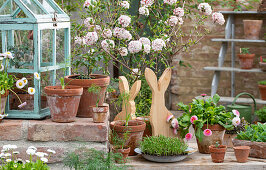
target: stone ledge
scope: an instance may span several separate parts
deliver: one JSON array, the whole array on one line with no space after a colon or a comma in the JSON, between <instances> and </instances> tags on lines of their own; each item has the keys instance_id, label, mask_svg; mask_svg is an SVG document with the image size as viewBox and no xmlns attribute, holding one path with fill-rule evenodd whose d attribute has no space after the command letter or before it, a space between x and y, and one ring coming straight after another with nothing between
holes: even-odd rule
<instances>
[{"instance_id":1,"label":"stone ledge","mask_svg":"<svg viewBox=\"0 0 266 170\"><path fill-rule=\"evenodd\" d=\"M23 131L23 120L8 120L4 119L0 124L0 140L19 140L23 139L22 133Z\"/></svg>"}]
</instances>

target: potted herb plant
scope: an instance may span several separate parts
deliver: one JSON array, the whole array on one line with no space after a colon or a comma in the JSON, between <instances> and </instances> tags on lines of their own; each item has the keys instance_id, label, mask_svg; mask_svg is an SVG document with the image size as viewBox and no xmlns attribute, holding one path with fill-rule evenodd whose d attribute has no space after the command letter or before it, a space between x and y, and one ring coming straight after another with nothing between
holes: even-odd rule
<instances>
[{"instance_id":1,"label":"potted herb plant","mask_svg":"<svg viewBox=\"0 0 266 170\"><path fill-rule=\"evenodd\" d=\"M256 111L255 114L258 118L261 123L265 123L266 121L266 107L265 106L259 110Z\"/></svg>"},{"instance_id":2,"label":"potted herb plant","mask_svg":"<svg viewBox=\"0 0 266 170\"><path fill-rule=\"evenodd\" d=\"M60 79L61 86L45 86L44 90L47 96L48 105L50 109L51 115L51 120L55 122L60 122L64 123L71 122L75 121L81 96L83 92L83 88L79 86L66 85L62 76Z\"/></svg>"},{"instance_id":3,"label":"potted herb plant","mask_svg":"<svg viewBox=\"0 0 266 170\"><path fill-rule=\"evenodd\" d=\"M238 54L240 66L243 69L251 69L253 67L253 63L255 55L256 54L250 54L249 49L250 48L240 48L240 54Z\"/></svg>"},{"instance_id":4,"label":"potted herb plant","mask_svg":"<svg viewBox=\"0 0 266 170\"><path fill-rule=\"evenodd\" d=\"M133 155L135 154L134 150L139 144L139 143L142 139L144 131L146 127L146 123L142 121L136 120L130 120L131 116L130 113L127 112L127 108L126 110L126 119L124 120L120 120L111 122L110 125L111 130L115 132L120 138L124 138L124 133L129 133L129 137L127 141L126 140L126 145L127 145L131 148L130 151L129 155ZM116 103L117 105L121 105L123 102L124 104L128 103L130 95L128 94L130 93L121 93L119 96L118 100ZM129 106L122 106L126 108Z\"/></svg>"},{"instance_id":5,"label":"potted herb plant","mask_svg":"<svg viewBox=\"0 0 266 170\"><path fill-rule=\"evenodd\" d=\"M100 91L101 93L101 87L93 84L93 85L88 88L88 92L96 95L97 97L96 105L95 106L91 106L91 107L93 114L93 122L96 123L102 123L106 121L107 119L107 114L109 109L108 106L105 106L99 105L99 103L101 96L99 95L101 95Z\"/></svg>"},{"instance_id":6,"label":"potted herb plant","mask_svg":"<svg viewBox=\"0 0 266 170\"><path fill-rule=\"evenodd\" d=\"M246 131L244 133L243 131L238 134L236 138L233 141L234 146L248 146L250 147L250 151L249 156L252 157L266 159L266 141L265 134L266 124L257 123L256 125L254 124L251 125L246 127Z\"/></svg>"},{"instance_id":7,"label":"potted herb plant","mask_svg":"<svg viewBox=\"0 0 266 170\"><path fill-rule=\"evenodd\" d=\"M190 136L192 135L189 132L189 127L192 125L194 129L199 151L201 153L209 153L209 146L214 144L217 142L222 143L225 131L225 129L232 130L236 126L240 125L240 120L239 115L235 115L235 114L231 112L226 112L225 106L218 105L219 99L220 101L220 96L216 94L212 97L206 98L206 94L202 94L201 98L192 99L194 100L188 105L182 104L184 103L179 103L180 110L184 111L183 115L178 118L179 130L182 138L187 138L187 135Z\"/></svg>"},{"instance_id":8,"label":"potted herb plant","mask_svg":"<svg viewBox=\"0 0 266 170\"><path fill-rule=\"evenodd\" d=\"M215 145L213 145L209 146L209 148L211 155L212 161L216 163L220 163L224 162L224 158L227 147L226 145L220 145L218 141L217 141Z\"/></svg>"},{"instance_id":9,"label":"potted herb plant","mask_svg":"<svg viewBox=\"0 0 266 170\"><path fill-rule=\"evenodd\" d=\"M140 149L143 157L148 160L158 162L174 162L182 160L186 158L188 154L187 151L188 146L187 145L182 139L171 137L167 137L160 135L161 136L156 136L144 137L142 142L141 140L140 145Z\"/></svg>"},{"instance_id":10,"label":"potted herb plant","mask_svg":"<svg viewBox=\"0 0 266 170\"><path fill-rule=\"evenodd\" d=\"M266 71L266 59L261 56L260 55L260 60L259 64L260 68L264 71Z\"/></svg>"},{"instance_id":11,"label":"potted herb plant","mask_svg":"<svg viewBox=\"0 0 266 170\"><path fill-rule=\"evenodd\" d=\"M261 98L262 100L266 100L266 80L262 80L264 81L260 81L259 80L258 85L260 92Z\"/></svg>"},{"instance_id":12,"label":"potted herb plant","mask_svg":"<svg viewBox=\"0 0 266 170\"><path fill-rule=\"evenodd\" d=\"M129 138L129 131L127 131L124 133L122 138L114 131L112 131L111 139L112 143L112 151L115 153L120 153L115 159L117 163L125 163L127 162L127 158L129 155L131 148L126 145L127 142Z\"/></svg>"}]
</instances>

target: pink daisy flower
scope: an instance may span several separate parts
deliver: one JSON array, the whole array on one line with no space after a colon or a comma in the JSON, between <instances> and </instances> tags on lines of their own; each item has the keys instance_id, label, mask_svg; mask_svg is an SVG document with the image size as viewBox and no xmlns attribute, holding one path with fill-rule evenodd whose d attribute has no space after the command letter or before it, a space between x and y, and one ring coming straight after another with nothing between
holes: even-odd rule
<instances>
[{"instance_id":1,"label":"pink daisy flower","mask_svg":"<svg viewBox=\"0 0 266 170\"><path fill-rule=\"evenodd\" d=\"M207 136L211 136L212 135L212 131L209 129L205 129L203 132L204 135Z\"/></svg>"},{"instance_id":2,"label":"pink daisy flower","mask_svg":"<svg viewBox=\"0 0 266 170\"><path fill-rule=\"evenodd\" d=\"M23 103L22 103L17 107L21 108L27 105L27 103L25 102Z\"/></svg>"},{"instance_id":3,"label":"pink daisy flower","mask_svg":"<svg viewBox=\"0 0 266 170\"><path fill-rule=\"evenodd\" d=\"M194 121L199 119L198 118L195 114L194 116L191 117L190 121L193 125L194 123Z\"/></svg>"},{"instance_id":4,"label":"pink daisy flower","mask_svg":"<svg viewBox=\"0 0 266 170\"><path fill-rule=\"evenodd\" d=\"M203 97L207 96L207 94L201 94L202 98Z\"/></svg>"},{"instance_id":5,"label":"pink daisy flower","mask_svg":"<svg viewBox=\"0 0 266 170\"><path fill-rule=\"evenodd\" d=\"M239 117L240 117L240 114L238 110L232 110L233 114Z\"/></svg>"},{"instance_id":6,"label":"pink daisy flower","mask_svg":"<svg viewBox=\"0 0 266 170\"><path fill-rule=\"evenodd\" d=\"M178 127L178 121L175 117L171 122L172 127L175 129L179 128Z\"/></svg>"},{"instance_id":7,"label":"pink daisy flower","mask_svg":"<svg viewBox=\"0 0 266 170\"><path fill-rule=\"evenodd\" d=\"M169 115L167 118L167 122L171 122L170 121L173 117L173 115Z\"/></svg>"},{"instance_id":8,"label":"pink daisy flower","mask_svg":"<svg viewBox=\"0 0 266 170\"><path fill-rule=\"evenodd\" d=\"M192 136L192 134L191 133L187 133L185 136L185 138L187 141L191 140Z\"/></svg>"}]
</instances>

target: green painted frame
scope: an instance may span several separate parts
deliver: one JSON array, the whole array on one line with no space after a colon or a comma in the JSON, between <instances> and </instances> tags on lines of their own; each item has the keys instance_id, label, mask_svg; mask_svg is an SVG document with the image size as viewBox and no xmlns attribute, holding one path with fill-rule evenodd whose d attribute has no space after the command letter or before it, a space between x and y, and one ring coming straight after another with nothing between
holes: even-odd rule
<instances>
[{"instance_id":1,"label":"green painted frame","mask_svg":"<svg viewBox=\"0 0 266 170\"><path fill-rule=\"evenodd\" d=\"M45 15L37 15L32 12L21 0L7 0L0 9L0 13L4 6L9 3L15 2L18 8L14 10L12 14L8 15L0 15L0 28L2 40L2 52L7 52L7 46L14 46L14 30L33 30L34 55L33 64L33 69L20 69L8 68L8 73L28 73L32 74L35 72L41 73L45 72L50 71L52 72L51 81L53 85L55 85L56 75L56 70L63 68L67 68L66 69L65 75L69 75L71 70L70 65L70 19L68 15L52 0L46 0L52 8L56 11L58 11L56 25L53 19L55 14L49 14L45 8L38 0L32 0L44 11ZM9 104L9 100L7 100L6 113L8 114L8 118L36 119L41 119L45 117L50 115L49 108L41 109L41 84L39 80L34 79L34 87L36 91L34 95L34 110L10 110ZM42 56L41 51L41 32L48 29L53 31L52 42L53 49L52 50L52 65L48 65L51 63L42 63L41 60ZM65 62L67 65L61 65L56 63L56 35L58 29L64 29L64 50ZM21 10L26 14L27 18L15 18L16 16Z\"/></svg>"}]
</instances>

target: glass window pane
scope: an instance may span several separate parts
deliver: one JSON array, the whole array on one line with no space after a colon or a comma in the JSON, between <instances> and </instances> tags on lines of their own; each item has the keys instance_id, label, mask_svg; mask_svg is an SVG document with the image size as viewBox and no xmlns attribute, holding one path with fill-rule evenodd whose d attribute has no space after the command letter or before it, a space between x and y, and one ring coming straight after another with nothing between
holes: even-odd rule
<instances>
[{"instance_id":1,"label":"glass window pane","mask_svg":"<svg viewBox=\"0 0 266 170\"><path fill-rule=\"evenodd\" d=\"M41 15L45 14L43 10L33 1L35 0L21 0L34 14Z\"/></svg>"}]
</instances>

